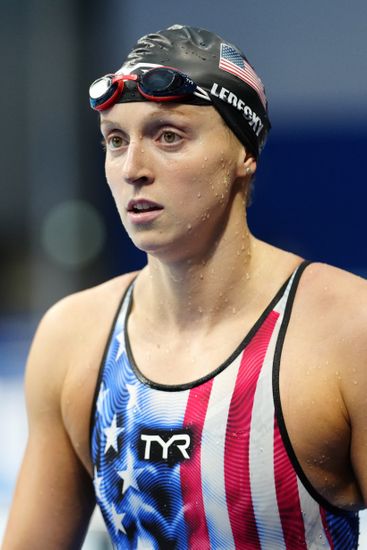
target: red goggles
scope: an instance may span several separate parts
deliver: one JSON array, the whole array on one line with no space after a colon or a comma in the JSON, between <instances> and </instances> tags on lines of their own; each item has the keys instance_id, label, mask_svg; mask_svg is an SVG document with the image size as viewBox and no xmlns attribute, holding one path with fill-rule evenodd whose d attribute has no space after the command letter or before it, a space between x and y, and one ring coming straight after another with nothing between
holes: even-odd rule
<instances>
[{"instance_id":1,"label":"red goggles","mask_svg":"<svg viewBox=\"0 0 367 550\"><path fill-rule=\"evenodd\" d=\"M132 74L128 75L118 74L107 75L93 82L89 90L90 104L92 108L98 111L102 111L109 108L117 102L123 92L126 81L134 81L140 94L148 100L157 102L181 100L189 96L195 95L201 98L210 101L208 94L201 88L196 85L191 78L175 69L168 67L158 67L149 70L141 75Z\"/></svg>"}]
</instances>

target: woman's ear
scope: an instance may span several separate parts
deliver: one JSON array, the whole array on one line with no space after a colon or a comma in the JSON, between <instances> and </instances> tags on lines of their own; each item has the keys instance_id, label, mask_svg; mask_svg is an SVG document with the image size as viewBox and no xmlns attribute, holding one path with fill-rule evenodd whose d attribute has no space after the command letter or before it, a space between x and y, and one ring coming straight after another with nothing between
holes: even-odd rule
<instances>
[{"instance_id":1,"label":"woman's ear","mask_svg":"<svg viewBox=\"0 0 367 550\"><path fill-rule=\"evenodd\" d=\"M237 174L241 177L252 177L256 171L257 165L255 158L244 149L243 148L243 153L241 156L238 167L239 173Z\"/></svg>"}]
</instances>

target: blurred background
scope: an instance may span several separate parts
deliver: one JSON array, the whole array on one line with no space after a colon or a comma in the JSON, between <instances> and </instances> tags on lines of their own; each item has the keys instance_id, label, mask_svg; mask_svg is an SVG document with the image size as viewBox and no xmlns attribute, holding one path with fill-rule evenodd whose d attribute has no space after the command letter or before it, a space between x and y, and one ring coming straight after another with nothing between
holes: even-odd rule
<instances>
[{"instance_id":1,"label":"blurred background","mask_svg":"<svg viewBox=\"0 0 367 550\"><path fill-rule=\"evenodd\" d=\"M144 255L135 249L122 229L104 178L103 157L96 115L88 106L88 86L95 78L117 69L139 36L175 23L188 24L209 28L241 47L264 81L269 101L273 128L260 162L249 219L252 230L258 237L311 259L330 263L363 276L367 274L366 236L367 162L367 7L365 0L322 2L318 0L281 0L277 1L233 0L226 2L187 0L182 3L141 0L1 0L0 43L2 55L1 99L0 106L2 126L0 154L1 159L0 242L1 263L0 306L0 464L0 539L27 433L22 386L24 365L32 334L41 316L50 305L67 294L99 283L118 274L144 265ZM107 548L97 517L93 524L84 548ZM367 548L367 541L364 537L360 548Z\"/></svg>"}]
</instances>

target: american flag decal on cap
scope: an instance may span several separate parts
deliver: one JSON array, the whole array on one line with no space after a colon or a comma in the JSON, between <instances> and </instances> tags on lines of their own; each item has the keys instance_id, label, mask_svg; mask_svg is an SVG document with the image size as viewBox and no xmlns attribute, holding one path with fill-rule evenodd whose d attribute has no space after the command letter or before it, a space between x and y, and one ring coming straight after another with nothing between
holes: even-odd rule
<instances>
[{"instance_id":1,"label":"american flag decal on cap","mask_svg":"<svg viewBox=\"0 0 367 550\"><path fill-rule=\"evenodd\" d=\"M237 50L226 44L222 43L221 46L220 55L219 68L236 76L245 82L256 91L265 109L266 109L266 99L262 82L248 62L246 62Z\"/></svg>"}]
</instances>

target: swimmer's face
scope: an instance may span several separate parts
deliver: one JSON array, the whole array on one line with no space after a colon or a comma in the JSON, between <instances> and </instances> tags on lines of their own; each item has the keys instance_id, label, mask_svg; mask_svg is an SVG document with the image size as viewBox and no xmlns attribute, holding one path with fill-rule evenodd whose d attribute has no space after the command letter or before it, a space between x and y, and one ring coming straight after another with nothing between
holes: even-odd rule
<instances>
[{"instance_id":1,"label":"swimmer's face","mask_svg":"<svg viewBox=\"0 0 367 550\"><path fill-rule=\"evenodd\" d=\"M179 104L164 104L149 102L118 104L101 114L101 129L106 145L106 176L124 226L137 247L151 254L176 260L202 254L212 246L228 220L236 204L240 214L244 216L244 190L238 182L243 183L248 165L253 172L256 166L254 161L246 156L245 149L228 129L214 108Z\"/></svg>"}]
</instances>

